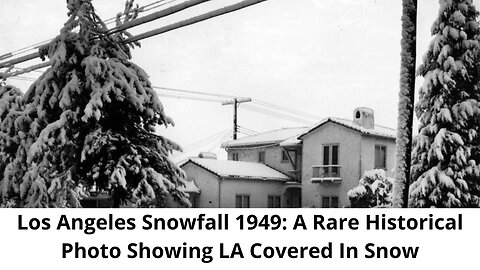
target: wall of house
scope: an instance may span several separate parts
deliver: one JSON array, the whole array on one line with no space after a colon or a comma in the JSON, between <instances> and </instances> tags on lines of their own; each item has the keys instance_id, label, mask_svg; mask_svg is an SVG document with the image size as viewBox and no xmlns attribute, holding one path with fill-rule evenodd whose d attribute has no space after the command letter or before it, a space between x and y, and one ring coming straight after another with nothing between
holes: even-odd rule
<instances>
[{"instance_id":1,"label":"wall of house","mask_svg":"<svg viewBox=\"0 0 480 270\"><path fill-rule=\"evenodd\" d=\"M219 185L220 185L218 176L206 170L191 162L189 162L181 167L185 172L188 178L193 179L196 185L200 189L200 193L198 196L198 208L215 208L220 207L219 194Z\"/></svg>"},{"instance_id":2,"label":"wall of house","mask_svg":"<svg viewBox=\"0 0 480 270\"><path fill-rule=\"evenodd\" d=\"M229 149L228 154L228 159L233 161L233 153L239 153L239 161L256 162L258 164L259 152L265 151L265 164L285 174L289 175L289 171L293 170L295 169L289 161L282 162L282 154L283 148L279 146L271 146L267 147L258 148L242 149Z\"/></svg>"},{"instance_id":3,"label":"wall of house","mask_svg":"<svg viewBox=\"0 0 480 270\"><path fill-rule=\"evenodd\" d=\"M386 175L389 177L393 177L393 172L395 164L396 143L394 139L389 139L380 137L366 136L362 136L362 148L361 157L362 163L361 170L359 173L359 180L365 171L373 170L375 163L375 145L381 145L386 146Z\"/></svg>"},{"instance_id":4,"label":"wall of house","mask_svg":"<svg viewBox=\"0 0 480 270\"><path fill-rule=\"evenodd\" d=\"M219 207L226 208L235 208L235 203L236 195L250 195L250 208L259 208L268 206L268 195L281 196L281 201L282 207L286 207L286 201L285 186L283 181L272 181L245 179L221 179L216 175L193 163L189 162L181 167L185 172L187 176L195 181L196 186L200 189L200 193L198 197L198 208L215 208ZM178 204L171 204L170 207L178 207Z\"/></svg>"},{"instance_id":5,"label":"wall of house","mask_svg":"<svg viewBox=\"0 0 480 270\"><path fill-rule=\"evenodd\" d=\"M330 122L307 134L303 138L302 175L302 207L322 207L322 196L338 196L339 200L339 207L344 207L349 206L349 201L347 196L347 192L354 187L358 185L360 166L360 159L361 135L357 132L345 127ZM323 165L323 144L339 144L338 160L339 159L341 182L337 183L325 182L327 183L312 183L312 165Z\"/></svg>"},{"instance_id":6,"label":"wall of house","mask_svg":"<svg viewBox=\"0 0 480 270\"><path fill-rule=\"evenodd\" d=\"M266 208L268 205L268 195L281 196L281 204L284 208L286 204L285 189L284 182L280 181L269 181L259 180L243 179L245 180L237 179L226 179L222 179L220 185L221 193L221 207L228 208L235 208L236 199L235 201L236 195L250 195L250 208Z\"/></svg>"}]
</instances>

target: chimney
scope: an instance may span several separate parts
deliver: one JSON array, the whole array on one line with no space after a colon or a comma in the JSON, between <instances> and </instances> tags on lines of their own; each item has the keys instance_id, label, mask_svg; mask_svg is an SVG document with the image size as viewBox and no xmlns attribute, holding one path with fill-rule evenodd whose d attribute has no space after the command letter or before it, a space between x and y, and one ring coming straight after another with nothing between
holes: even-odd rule
<instances>
[{"instance_id":1,"label":"chimney","mask_svg":"<svg viewBox=\"0 0 480 270\"><path fill-rule=\"evenodd\" d=\"M208 159L217 159L217 158L216 154L209 152L200 152L198 156L199 158Z\"/></svg>"},{"instance_id":2,"label":"chimney","mask_svg":"<svg viewBox=\"0 0 480 270\"><path fill-rule=\"evenodd\" d=\"M364 107L359 107L354 110L353 115L353 121L354 123L367 129L373 129L374 127L374 113L373 109L368 108Z\"/></svg>"}]
</instances>

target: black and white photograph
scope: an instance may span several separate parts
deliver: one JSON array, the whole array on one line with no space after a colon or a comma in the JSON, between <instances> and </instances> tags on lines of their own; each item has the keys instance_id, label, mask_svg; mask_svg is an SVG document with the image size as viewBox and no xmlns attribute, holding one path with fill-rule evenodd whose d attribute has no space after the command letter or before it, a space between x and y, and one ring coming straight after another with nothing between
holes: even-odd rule
<instances>
[{"instance_id":1,"label":"black and white photograph","mask_svg":"<svg viewBox=\"0 0 480 270\"><path fill-rule=\"evenodd\" d=\"M209 269L366 269L370 270L437 269L468 269L477 266L476 230L480 215L480 0L52 0L0 0L0 269Z\"/></svg>"},{"instance_id":2,"label":"black and white photograph","mask_svg":"<svg viewBox=\"0 0 480 270\"><path fill-rule=\"evenodd\" d=\"M199 208L470 208L480 206L480 66L478 1L466 0L383 1L379 0L246 0L224 1L219 0L107 1L83 0L51 1L2 0L0 10L0 206L8 208L130 208L136 207Z\"/></svg>"}]
</instances>

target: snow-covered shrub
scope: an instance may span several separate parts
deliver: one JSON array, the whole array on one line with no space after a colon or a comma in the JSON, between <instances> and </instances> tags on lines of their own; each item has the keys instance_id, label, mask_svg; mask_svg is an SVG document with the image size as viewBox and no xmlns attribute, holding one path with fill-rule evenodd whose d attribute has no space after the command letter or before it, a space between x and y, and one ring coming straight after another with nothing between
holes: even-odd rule
<instances>
[{"instance_id":1,"label":"snow-covered shrub","mask_svg":"<svg viewBox=\"0 0 480 270\"><path fill-rule=\"evenodd\" d=\"M477 21L478 13L471 0L453 0L447 1L441 0L437 19L432 26L433 39L423 59L423 64L418 68L417 73L424 77L424 82L419 91L419 100L415 108L416 114L419 120L419 132L414 141L412 157L412 178L413 182L410 187L410 198L409 206L414 207L480 207L480 138L478 134L480 127L480 100L479 75L480 65L479 26Z\"/></svg>"},{"instance_id":2,"label":"snow-covered shrub","mask_svg":"<svg viewBox=\"0 0 480 270\"><path fill-rule=\"evenodd\" d=\"M131 57L130 49L135 45L123 41L131 35L124 31L107 35L108 28L95 13L90 0L67 0L69 18L55 39L40 49L41 56L50 58L52 64L30 87L21 100L21 109L10 109L0 128L0 157L7 156L0 174L3 178L1 193L5 201L18 200L19 207L78 207L82 195L77 187L81 184L88 189L93 186L101 189L114 188L116 196L133 197L138 206L163 206L167 194L188 205L187 195L179 189L184 183L184 173L168 157L171 151L181 149L176 143L154 133L156 125L169 125L174 123L166 115L145 71L130 61ZM133 1L127 1L123 22L117 15L117 25L136 17L138 10L133 7Z\"/></svg>"},{"instance_id":3,"label":"snow-covered shrub","mask_svg":"<svg viewBox=\"0 0 480 270\"><path fill-rule=\"evenodd\" d=\"M347 193L350 201L351 207L356 208L363 208L380 207L391 206L392 200L392 194L393 178L386 177L385 171L380 169L374 169L376 170L366 171L363 176L359 181L359 186L352 189Z\"/></svg>"}]
</instances>

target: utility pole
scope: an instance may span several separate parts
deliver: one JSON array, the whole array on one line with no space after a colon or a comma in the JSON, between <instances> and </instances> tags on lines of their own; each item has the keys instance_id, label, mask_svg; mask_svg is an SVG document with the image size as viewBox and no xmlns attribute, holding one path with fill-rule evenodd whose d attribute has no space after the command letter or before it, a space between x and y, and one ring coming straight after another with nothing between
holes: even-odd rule
<instances>
[{"instance_id":1,"label":"utility pole","mask_svg":"<svg viewBox=\"0 0 480 270\"><path fill-rule=\"evenodd\" d=\"M233 140L236 140L237 138L238 129L237 118L237 112L238 106L242 103L251 102L251 98L235 98L232 100L230 100L222 102L222 105L233 105L234 110L233 121Z\"/></svg>"}]
</instances>

